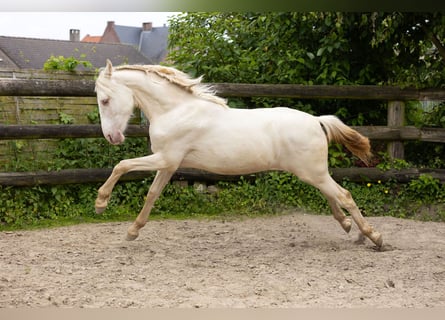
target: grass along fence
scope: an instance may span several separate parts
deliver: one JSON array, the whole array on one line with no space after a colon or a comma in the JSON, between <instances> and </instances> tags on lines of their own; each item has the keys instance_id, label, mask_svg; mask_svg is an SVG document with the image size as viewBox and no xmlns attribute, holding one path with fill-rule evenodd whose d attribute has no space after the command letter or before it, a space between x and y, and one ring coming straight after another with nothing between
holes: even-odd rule
<instances>
[{"instance_id":1,"label":"grass along fence","mask_svg":"<svg viewBox=\"0 0 445 320\"><path fill-rule=\"evenodd\" d=\"M404 158L403 141L410 140L445 143L445 129L437 128L418 128L410 126L403 126L404 120L405 101L416 100L422 101L426 100L445 101L445 90L437 89L419 89L382 86L343 86L272 84L248 84L214 83L214 87L221 97L261 97L319 99L388 100L388 126L359 126L354 128L372 140L383 140L388 142L388 152L391 158ZM0 78L0 96L55 97L95 97L94 80L81 76L75 77L53 79L9 78ZM73 169L57 171L21 172L0 172L0 185L19 186L27 186L43 184L62 184L96 182L104 182L111 172L110 167L101 169ZM0 140L33 139L88 138L102 137L102 133L99 125L14 125L0 124ZM419 177L420 174L427 173L445 183L445 169L408 169L383 171L376 168L331 168L334 179L340 180L346 177L352 181L369 181L394 179L400 182L406 182ZM198 181L237 180L239 176L223 176L195 170L180 169L173 179L180 179ZM126 134L131 137L148 137L148 126L129 125ZM146 178L150 173L142 172L133 172L124 176L121 180L132 180Z\"/></svg>"}]
</instances>

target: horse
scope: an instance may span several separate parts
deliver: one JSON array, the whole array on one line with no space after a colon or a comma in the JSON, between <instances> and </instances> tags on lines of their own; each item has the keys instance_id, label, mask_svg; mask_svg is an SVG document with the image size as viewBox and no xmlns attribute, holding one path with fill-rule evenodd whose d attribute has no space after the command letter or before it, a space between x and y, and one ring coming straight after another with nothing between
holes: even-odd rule
<instances>
[{"instance_id":1,"label":"horse","mask_svg":"<svg viewBox=\"0 0 445 320\"><path fill-rule=\"evenodd\" d=\"M379 248L383 245L382 235L365 220L350 193L334 181L328 170L328 146L330 142L342 143L355 155L366 163L371 156L369 139L345 124L333 115L314 116L298 110L283 107L248 109L229 108L225 99L218 96L212 87L201 82L203 77L193 78L176 68L158 65L125 65L114 67L107 58L106 67L101 69L95 83L95 87L103 135L110 144L117 145L124 142L127 124L135 108L139 108L148 119L152 154L136 158L122 160L114 167L110 176L98 190L95 208L97 213L103 212L107 206L114 186L122 175L132 171L157 171L148 192L144 205L136 219L128 229L126 239L131 241L138 237L140 229L144 227L155 202L174 173L179 168L193 168L224 175L241 175L273 170L290 172L303 181L319 189L327 200L334 217L346 233L351 230L352 223L343 210L348 212L358 227L362 240L366 237Z\"/></svg>"}]
</instances>

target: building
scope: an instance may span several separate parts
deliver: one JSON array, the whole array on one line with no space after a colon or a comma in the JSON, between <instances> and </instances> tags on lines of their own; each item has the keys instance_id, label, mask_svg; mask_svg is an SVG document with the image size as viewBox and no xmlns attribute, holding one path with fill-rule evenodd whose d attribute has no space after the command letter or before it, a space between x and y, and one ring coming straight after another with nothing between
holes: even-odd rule
<instances>
[{"instance_id":1,"label":"building","mask_svg":"<svg viewBox=\"0 0 445 320\"><path fill-rule=\"evenodd\" d=\"M0 36L0 68L38 69L42 69L45 62L52 56L74 57L79 60L85 60L91 62L94 68L99 68L105 66L106 59L110 59L114 65L129 64L152 64L152 60L148 58L137 50L134 46L126 44L96 43L79 41L79 30L70 30L70 41L58 40L42 39ZM82 70L82 66L78 66L77 70Z\"/></svg>"},{"instance_id":2,"label":"building","mask_svg":"<svg viewBox=\"0 0 445 320\"><path fill-rule=\"evenodd\" d=\"M167 26L153 27L152 22L144 22L141 27L136 27L116 25L114 21L108 21L102 36L95 36L87 35L80 41L80 30L72 28L69 32L69 41L0 36L0 68L42 69L44 64L51 56L75 57L76 59L90 61L95 68L103 67L107 58L115 65L128 64L158 64L165 59L167 54L168 34L169 30ZM83 66L78 66L77 70L82 70Z\"/></svg>"},{"instance_id":3,"label":"building","mask_svg":"<svg viewBox=\"0 0 445 320\"><path fill-rule=\"evenodd\" d=\"M81 42L94 42L116 44L125 44L134 46L143 54L150 59L152 64L158 64L165 59L167 54L168 36L169 30L167 26L157 27L153 27L152 22L144 22L141 27L136 27L116 25L114 21L108 21L106 27L102 36L94 36L88 35L83 38Z\"/></svg>"}]
</instances>

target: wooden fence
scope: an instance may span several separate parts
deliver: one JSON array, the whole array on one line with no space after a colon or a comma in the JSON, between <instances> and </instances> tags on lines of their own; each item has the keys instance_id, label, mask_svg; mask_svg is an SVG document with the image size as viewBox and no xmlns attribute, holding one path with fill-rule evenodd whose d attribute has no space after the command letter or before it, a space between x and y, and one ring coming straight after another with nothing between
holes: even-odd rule
<instances>
[{"instance_id":1,"label":"wooden fence","mask_svg":"<svg viewBox=\"0 0 445 320\"><path fill-rule=\"evenodd\" d=\"M383 140L388 141L388 152L392 158L404 158L403 141L410 140L445 143L445 129L435 128L419 128L408 126L403 126L405 101L414 100L428 100L441 101L445 100L445 90L435 89L429 89L421 90L409 88L374 86L335 86L315 85L311 86L280 84L273 85L265 84L245 84L215 83L214 87L220 96L229 97L261 97L318 99L388 100L388 113L387 126L362 126L354 128L372 140ZM56 80L46 79L10 79L2 78L0 82L0 96L14 96L95 97L94 80L88 79L60 79ZM25 186L43 184L58 184L100 182L104 181L112 171L108 168L103 169L73 169L54 172L0 172L0 185ZM0 140L17 139L48 139L71 138L86 138L101 137L102 133L99 125L8 125L0 124ZM334 179L339 180L346 177L353 181L370 181L394 179L402 182L406 182L418 177L421 173L427 173L445 183L445 170L439 169L411 169L382 171L376 168L336 168L331 169ZM205 181L226 180L239 179L235 176L223 176L192 170L184 170L180 169L173 179L181 179ZM130 125L127 130L127 136L140 137L148 137L148 126ZM132 180L147 177L147 172L133 172L124 176L121 180Z\"/></svg>"}]
</instances>

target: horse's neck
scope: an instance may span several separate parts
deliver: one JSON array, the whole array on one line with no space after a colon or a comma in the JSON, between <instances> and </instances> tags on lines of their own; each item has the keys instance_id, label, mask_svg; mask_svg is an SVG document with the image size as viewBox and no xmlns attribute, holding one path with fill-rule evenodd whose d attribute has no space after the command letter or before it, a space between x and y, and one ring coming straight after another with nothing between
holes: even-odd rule
<instances>
[{"instance_id":1,"label":"horse's neck","mask_svg":"<svg viewBox=\"0 0 445 320\"><path fill-rule=\"evenodd\" d=\"M216 106L216 104L196 96L184 89L163 79L159 78L155 75L151 73L135 72L122 71L119 75L120 80L133 90L135 101L137 105L150 121L151 123L157 117L186 104L190 107L204 103L207 105L212 105Z\"/></svg>"},{"instance_id":2,"label":"horse's neck","mask_svg":"<svg viewBox=\"0 0 445 320\"><path fill-rule=\"evenodd\" d=\"M163 89L153 90L153 86L141 84L133 88L136 103L141 110L151 122L157 117L162 115L188 102L192 103L197 98L191 95L187 92L171 84L167 84L166 86L161 88Z\"/></svg>"},{"instance_id":3,"label":"horse's neck","mask_svg":"<svg viewBox=\"0 0 445 320\"><path fill-rule=\"evenodd\" d=\"M169 95L165 94L165 88L162 86L160 90L155 89L159 86L153 85L150 75L148 75L143 72L131 70L120 70L114 74L117 80L128 87L132 90L136 105L146 116L150 122L154 118L168 111L172 107L168 100Z\"/></svg>"}]
</instances>

